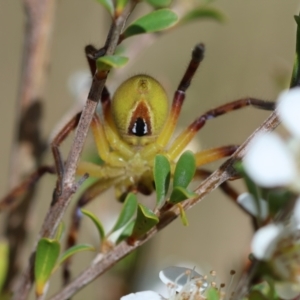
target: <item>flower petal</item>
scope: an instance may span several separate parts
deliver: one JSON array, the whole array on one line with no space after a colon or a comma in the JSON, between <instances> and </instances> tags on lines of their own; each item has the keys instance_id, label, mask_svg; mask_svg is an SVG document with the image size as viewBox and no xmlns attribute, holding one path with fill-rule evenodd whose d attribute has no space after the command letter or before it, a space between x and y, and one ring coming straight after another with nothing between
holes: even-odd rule
<instances>
[{"instance_id":1,"label":"flower petal","mask_svg":"<svg viewBox=\"0 0 300 300\"><path fill-rule=\"evenodd\" d=\"M263 227L256 232L252 240L251 244L252 252L257 259L266 260L267 260L271 257L276 246L276 242L283 228L281 225L270 224L268 225Z\"/></svg>"},{"instance_id":2,"label":"flower petal","mask_svg":"<svg viewBox=\"0 0 300 300\"><path fill-rule=\"evenodd\" d=\"M276 134L272 133L258 134L252 141L249 146L248 152L244 158L244 167L251 178L258 184L262 186L269 187L281 186L290 184L297 174L297 170L292 156L285 144Z\"/></svg>"},{"instance_id":3,"label":"flower petal","mask_svg":"<svg viewBox=\"0 0 300 300\"><path fill-rule=\"evenodd\" d=\"M277 282L279 283L275 283L275 289L279 297L286 300L295 299L299 294L300 296L300 285L298 284L287 282Z\"/></svg>"},{"instance_id":4,"label":"flower petal","mask_svg":"<svg viewBox=\"0 0 300 300\"><path fill-rule=\"evenodd\" d=\"M156 293L152 291L141 291L143 292L132 293L127 295L120 298L120 300L160 300L164 299L163 297Z\"/></svg>"},{"instance_id":5,"label":"flower petal","mask_svg":"<svg viewBox=\"0 0 300 300\"><path fill-rule=\"evenodd\" d=\"M299 116L300 106L300 87L297 87L283 92L279 95L278 100L278 113L281 120L283 124L290 132L294 136L299 138L300 136L300 120Z\"/></svg>"},{"instance_id":6,"label":"flower petal","mask_svg":"<svg viewBox=\"0 0 300 300\"><path fill-rule=\"evenodd\" d=\"M258 203L257 204L253 196L249 193L243 193L239 195L237 201L242 207L252 215L255 217L259 217L263 220L265 220L267 217L269 212L268 211L268 203L265 201L261 199L260 198ZM258 205L260 206L258 211Z\"/></svg>"},{"instance_id":7,"label":"flower petal","mask_svg":"<svg viewBox=\"0 0 300 300\"><path fill-rule=\"evenodd\" d=\"M183 288L190 280L195 278L199 279L203 279L203 276L195 271L195 270L188 268L175 266L171 266L164 269L159 272L159 277L163 283L167 286L174 286L174 287L178 293Z\"/></svg>"}]
</instances>

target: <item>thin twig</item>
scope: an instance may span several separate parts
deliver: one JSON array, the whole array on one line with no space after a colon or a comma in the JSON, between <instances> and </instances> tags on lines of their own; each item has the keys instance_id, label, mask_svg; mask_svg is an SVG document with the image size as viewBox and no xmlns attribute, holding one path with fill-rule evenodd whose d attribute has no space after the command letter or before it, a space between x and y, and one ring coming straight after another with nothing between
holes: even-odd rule
<instances>
[{"instance_id":1,"label":"thin twig","mask_svg":"<svg viewBox=\"0 0 300 300\"><path fill-rule=\"evenodd\" d=\"M47 69L48 65L53 23L55 12L56 1L40 0L24 0L23 3L26 14L25 40L23 48L23 56L22 71L19 86L19 92L16 103L16 114L15 136L12 148L12 153L10 159L10 166L9 187L12 188L16 186L23 177L39 166L45 149L46 149L46 144L41 137L40 126L42 115L42 107L41 100L44 94L44 89L46 78L48 74ZM22 203L13 210L9 212L5 222L5 233L9 243L9 265L4 290L10 290L14 279L19 270L19 258L22 257L23 244L27 235L27 226L28 212L33 200L35 192L34 188L24 192Z\"/></svg>"},{"instance_id":2,"label":"thin twig","mask_svg":"<svg viewBox=\"0 0 300 300\"><path fill-rule=\"evenodd\" d=\"M179 207L175 205L161 216L160 221L157 226L150 230L145 238L137 241L132 245L123 242L117 246L99 261L93 264L83 272L61 291L49 299L52 300L62 300L67 299L106 271L123 258L140 246L146 242L180 215ZM278 126L279 122L276 112L273 112L269 117L238 149L229 160L228 160L210 176L200 184L196 191L199 195L196 199L184 201L182 205L186 211L191 208L196 204L200 202L204 197L226 181L236 176L236 172L233 165L244 156L249 143L257 133L271 131Z\"/></svg>"},{"instance_id":3,"label":"thin twig","mask_svg":"<svg viewBox=\"0 0 300 300\"><path fill-rule=\"evenodd\" d=\"M99 72L97 71L94 76L92 84L86 104L83 110L71 149L67 159L63 177L62 188L60 195L54 199L48 212L41 229L38 239L42 237L46 237L50 238L54 236L56 230L70 202L72 196L76 191L78 185L74 183L76 170L85 139L87 135L92 118L94 114L104 86L106 81L107 73ZM113 54L118 43L119 37L129 15L136 5L136 1L130 1L120 16L112 24L105 46L106 54ZM32 285L33 277L33 271L32 271L36 245L30 257L29 263L18 284L17 288L15 289L13 299L18 300L26 299Z\"/></svg>"}]
</instances>

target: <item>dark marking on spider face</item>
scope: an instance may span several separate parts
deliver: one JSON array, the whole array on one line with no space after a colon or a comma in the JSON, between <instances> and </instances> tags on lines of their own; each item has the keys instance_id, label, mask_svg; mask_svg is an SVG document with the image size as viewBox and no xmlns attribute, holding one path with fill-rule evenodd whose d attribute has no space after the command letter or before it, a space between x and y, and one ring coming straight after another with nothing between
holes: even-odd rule
<instances>
[{"instance_id":1,"label":"dark marking on spider face","mask_svg":"<svg viewBox=\"0 0 300 300\"><path fill-rule=\"evenodd\" d=\"M140 102L135 109L132 114L130 124L128 130L128 134L133 135L140 137L147 135L151 135L152 134L149 109L145 103L144 102Z\"/></svg>"},{"instance_id":2,"label":"dark marking on spider face","mask_svg":"<svg viewBox=\"0 0 300 300\"><path fill-rule=\"evenodd\" d=\"M131 129L131 132L132 134L140 137L149 134L148 128L147 124L144 119L140 118L137 118Z\"/></svg>"}]
</instances>

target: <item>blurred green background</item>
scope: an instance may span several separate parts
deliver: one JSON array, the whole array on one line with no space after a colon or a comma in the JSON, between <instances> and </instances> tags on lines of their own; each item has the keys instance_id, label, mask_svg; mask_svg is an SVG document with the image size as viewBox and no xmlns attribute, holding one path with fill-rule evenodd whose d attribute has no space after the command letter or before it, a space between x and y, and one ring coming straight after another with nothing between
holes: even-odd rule
<instances>
[{"instance_id":1,"label":"blurred green background","mask_svg":"<svg viewBox=\"0 0 300 300\"><path fill-rule=\"evenodd\" d=\"M197 116L208 109L235 99L248 96L271 100L275 99L283 84L289 82L294 56L296 26L293 16L299 12L299 1L267 0L246 1L218 0L212 3L227 16L226 24L220 24L214 21L195 22L175 30L159 38L128 66L119 78L110 78L111 86L137 73L145 73L155 77L163 82L170 95L174 92L190 58L191 50L196 43L203 42L206 46L205 59L188 92L180 120L180 126L185 127ZM184 228L178 219L160 233L149 243L144 246L145 251L138 267L140 274L137 281L142 285L138 289L150 289L153 279L157 280L157 274L159 270L172 264L183 263L188 267L196 266L206 273L212 269L216 270L221 281L226 283L230 269L240 270L249 252L249 243L252 233L250 220L225 197L219 191L215 191L194 208L187 213L190 225ZM70 109L74 102L68 89L67 82L71 74L79 70L87 69L83 50L85 45L91 43L98 47L103 45L109 25L107 12L94 0L63 0L58 2L51 55L51 62L45 96L43 131L47 136L64 114ZM20 1L0 1L0 89L1 93L0 110L0 136L1 144L0 167L0 195L7 193L7 176L14 124L15 101L18 89L25 19ZM211 121L198 135L196 149L205 148L229 144L240 144L269 114L248 108ZM32 234L23 256L25 260L49 205L55 180L53 176L47 176L41 182L38 195L28 225ZM74 299L115 299L116 295L110 297L105 294L117 283L114 277L105 276L98 279L89 287L80 292ZM111 206L118 207L112 191L108 191L103 199L88 207L94 211L104 212L108 220L107 209ZM97 245L97 235L91 222L86 219L80 240ZM80 272L92 257L88 254L77 254L75 272ZM45 161L52 162L52 157L49 153ZM213 170L219 165L215 163L209 167ZM236 185L242 192L244 186ZM69 148L66 142L65 153Z\"/></svg>"}]
</instances>

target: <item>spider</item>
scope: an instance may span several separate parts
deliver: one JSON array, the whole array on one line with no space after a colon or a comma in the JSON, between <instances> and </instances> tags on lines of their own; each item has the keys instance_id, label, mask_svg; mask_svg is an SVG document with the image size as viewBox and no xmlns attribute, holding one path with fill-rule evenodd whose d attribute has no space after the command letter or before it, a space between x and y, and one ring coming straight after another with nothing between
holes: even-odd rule
<instances>
[{"instance_id":1,"label":"spider","mask_svg":"<svg viewBox=\"0 0 300 300\"><path fill-rule=\"evenodd\" d=\"M174 95L173 101L169 113L168 104L168 98L164 89L158 81L147 75L137 75L130 78L120 85L111 100L106 86L102 93L101 102L103 114L101 117L95 114L91 123L91 127L98 153L104 164L99 165L89 162L80 162L77 169L77 174L82 175L86 173L97 179L80 197L74 209L67 243L69 247L76 243L80 222L80 209L105 190L114 186L117 199L122 200L131 191L149 195L154 191L155 187L153 183L153 165L156 154L164 154L171 163L171 170L174 171L176 160L196 134L205 124L209 120L224 114L250 105L265 110L274 110L274 103L253 98L244 98L231 102L208 111L201 115L194 121L171 142L184 99L187 90L195 73L204 57L204 44L197 44L193 49L191 59ZM195 154L196 162L198 169L195 176L205 177L208 175L207 171L200 169L201 166L233 154L238 146L230 145L201 151ZM53 168L42 168L31 176L22 186L18 187L0 202L0 208L13 201L11 200L20 194L22 189L30 187L44 172L56 172ZM80 117L81 112L71 119L53 140L52 147L54 154L56 149L72 130L76 128ZM86 46L86 55L93 75L96 68L92 53L96 51L92 46Z\"/></svg>"}]
</instances>

